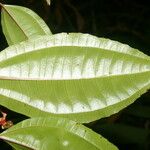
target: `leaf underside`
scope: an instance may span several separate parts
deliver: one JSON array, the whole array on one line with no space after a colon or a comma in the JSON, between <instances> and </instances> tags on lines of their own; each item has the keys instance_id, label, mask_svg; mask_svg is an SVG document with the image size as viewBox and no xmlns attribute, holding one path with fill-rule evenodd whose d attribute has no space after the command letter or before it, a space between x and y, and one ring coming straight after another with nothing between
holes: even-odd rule
<instances>
[{"instance_id":1,"label":"leaf underside","mask_svg":"<svg viewBox=\"0 0 150 150\"><path fill-rule=\"evenodd\" d=\"M118 42L112 41L107 39L99 38L86 34L74 33L70 34L63 33L50 36L44 36L31 40L17 44L6 49L0 53L0 104L20 113L24 114L31 117L40 116L51 116L55 115L72 119L78 122L90 122L94 120L114 114L135 101L138 97L150 88L150 57L137 50Z\"/></svg>"},{"instance_id":2,"label":"leaf underside","mask_svg":"<svg viewBox=\"0 0 150 150\"><path fill-rule=\"evenodd\" d=\"M2 9L1 14L2 18L1 19L3 32L9 45L12 45L18 43L22 41L29 40L27 39L33 38L40 35L51 35L51 31L50 30L44 21L35 13L31 10L27 8L19 6L11 5L4 5L0 4L2 5Z\"/></svg>"},{"instance_id":3,"label":"leaf underside","mask_svg":"<svg viewBox=\"0 0 150 150\"><path fill-rule=\"evenodd\" d=\"M34 118L26 120L12 127L1 134L0 135L0 139L2 139L7 142L13 147L18 150L26 150L30 149L35 150L46 150L50 149L57 150L87 150L111 150L117 150L117 148L112 144L105 139L103 137L84 126L72 121L66 120L68 119L59 118L55 118L51 117L53 118Z\"/></svg>"}]
</instances>

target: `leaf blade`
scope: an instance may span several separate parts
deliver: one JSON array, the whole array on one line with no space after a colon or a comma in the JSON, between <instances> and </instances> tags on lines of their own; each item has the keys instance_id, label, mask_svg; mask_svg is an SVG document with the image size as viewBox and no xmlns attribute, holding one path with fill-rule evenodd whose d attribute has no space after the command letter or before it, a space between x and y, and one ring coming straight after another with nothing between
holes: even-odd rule
<instances>
[{"instance_id":1,"label":"leaf blade","mask_svg":"<svg viewBox=\"0 0 150 150\"><path fill-rule=\"evenodd\" d=\"M96 133L84 126L76 123L77 122L70 121L66 119L60 118L55 118L51 117L53 118L35 118L29 119L18 124L9 129L0 135L0 138L7 141L9 143L14 144L20 146L33 149L47 150L49 147L53 147L54 150L57 149L76 149L78 146L78 149L88 149L86 148L93 150L104 149L102 150L109 149L116 150L117 148L102 137Z\"/></svg>"},{"instance_id":2,"label":"leaf blade","mask_svg":"<svg viewBox=\"0 0 150 150\"><path fill-rule=\"evenodd\" d=\"M132 103L142 94L148 89L150 88L150 57L125 45L110 40L100 39L90 35L80 34L66 34L65 33L51 36L47 36L32 40L11 47L1 52L0 57L0 83L1 87L0 96L0 104L19 112L32 117L39 116L57 115L62 117L73 118L78 122L89 122L115 113ZM15 107L19 105L19 108ZM29 112L25 110L30 110Z\"/></svg>"},{"instance_id":3,"label":"leaf blade","mask_svg":"<svg viewBox=\"0 0 150 150\"><path fill-rule=\"evenodd\" d=\"M36 36L43 35L51 35L51 31L50 30L46 24L39 16L29 9L24 7L12 5L1 5L2 7L2 13L1 11L2 20L1 18L3 32L9 45L12 45Z\"/></svg>"}]
</instances>

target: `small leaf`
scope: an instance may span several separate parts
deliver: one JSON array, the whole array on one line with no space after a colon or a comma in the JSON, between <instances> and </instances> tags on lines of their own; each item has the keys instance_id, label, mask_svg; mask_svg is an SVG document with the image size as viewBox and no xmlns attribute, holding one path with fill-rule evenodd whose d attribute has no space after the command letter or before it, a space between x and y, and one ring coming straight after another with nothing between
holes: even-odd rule
<instances>
[{"instance_id":1,"label":"small leaf","mask_svg":"<svg viewBox=\"0 0 150 150\"><path fill-rule=\"evenodd\" d=\"M31 40L9 47L0 53L0 104L8 108L31 117L56 115L69 118L78 122L90 122L94 120L114 114L135 101L138 97L150 88L150 57L135 49L121 43L105 39L99 38L86 34L67 34L58 34L50 36L43 36L39 38Z\"/></svg>"},{"instance_id":2,"label":"small leaf","mask_svg":"<svg viewBox=\"0 0 150 150\"><path fill-rule=\"evenodd\" d=\"M1 3L2 9L1 15L2 17L1 21L2 23L2 28L5 35L7 41L9 45L13 45L13 44L21 42L39 35L51 35L51 31L50 30L44 21L35 13L31 10L27 8L19 6L9 5L2 5Z\"/></svg>"},{"instance_id":3,"label":"small leaf","mask_svg":"<svg viewBox=\"0 0 150 150\"><path fill-rule=\"evenodd\" d=\"M84 126L72 121L66 120L68 119L58 118L33 118L24 121L10 128L1 134L0 133L0 138L9 143L15 148L18 149L22 149L45 150L51 149L54 150L107 150L117 150L117 148L101 136L90 129Z\"/></svg>"}]
</instances>

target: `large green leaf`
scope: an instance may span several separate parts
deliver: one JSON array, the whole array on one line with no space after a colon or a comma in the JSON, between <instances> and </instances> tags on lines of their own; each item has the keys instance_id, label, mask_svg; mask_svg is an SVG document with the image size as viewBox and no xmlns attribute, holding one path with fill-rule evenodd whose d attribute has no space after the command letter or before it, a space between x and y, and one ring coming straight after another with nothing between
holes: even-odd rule
<instances>
[{"instance_id":1,"label":"large green leaf","mask_svg":"<svg viewBox=\"0 0 150 150\"><path fill-rule=\"evenodd\" d=\"M66 120L68 119L59 118L55 118L51 117L53 118L34 118L26 120L12 127L1 134L0 135L0 139L2 139L11 144L14 148L22 150L32 149L35 150L46 150L50 149L55 150L108 150L117 150L117 148L101 136L90 129L84 126L72 121Z\"/></svg>"},{"instance_id":2,"label":"large green leaf","mask_svg":"<svg viewBox=\"0 0 150 150\"><path fill-rule=\"evenodd\" d=\"M2 20L1 18L3 31L4 33L6 38L9 45L12 45L19 42L24 41L30 38L32 38L38 35L49 35L52 33L46 24L39 16L29 9L24 7L19 6L7 5L2 5L1 3L2 9L2 13L1 11Z\"/></svg>"},{"instance_id":3,"label":"large green leaf","mask_svg":"<svg viewBox=\"0 0 150 150\"><path fill-rule=\"evenodd\" d=\"M44 36L40 38L21 43L10 47L0 53L0 104L20 113L33 117L34 116L43 116L56 115L69 118L78 122L89 122L115 113L132 103L143 93L150 88L150 57L126 45L106 39L102 39L86 34L64 34L66 33L49 36Z\"/></svg>"}]
</instances>

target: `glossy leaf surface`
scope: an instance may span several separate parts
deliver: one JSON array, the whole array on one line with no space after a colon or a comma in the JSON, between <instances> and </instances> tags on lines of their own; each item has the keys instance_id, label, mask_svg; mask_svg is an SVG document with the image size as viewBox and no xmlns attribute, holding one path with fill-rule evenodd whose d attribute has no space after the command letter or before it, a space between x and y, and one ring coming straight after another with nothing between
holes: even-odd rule
<instances>
[{"instance_id":1,"label":"glossy leaf surface","mask_svg":"<svg viewBox=\"0 0 150 150\"><path fill-rule=\"evenodd\" d=\"M51 31L50 30L44 21L35 13L31 10L27 8L19 6L11 5L2 5L1 3L2 9L1 14L2 18L1 20L2 24L2 28L5 35L7 41L9 45L12 45L21 42L39 35L51 35Z\"/></svg>"},{"instance_id":2,"label":"glossy leaf surface","mask_svg":"<svg viewBox=\"0 0 150 150\"><path fill-rule=\"evenodd\" d=\"M46 150L50 149L55 150L104 150L117 150L117 148L105 139L103 137L84 126L72 121L66 120L68 119L59 118L55 118L51 117L53 118L34 118L27 120L24 121L12 127L1 134L0 135L0 139L2 139L11 144L14 148L24 150L30 149L37 150Z\"/></svg>"},{"instance_id":3,"label":"glossy leaf surface","mask_svg":"<svg viewBox=\"0 0 150 150\"><path fill-rule=\"evenodd\" d=\"M44 36L40 38L25 42L9 47L0 53L0 104L8 108L31 117L38 116L56 115L69 118L78 122L89 122L115 113L132 103L142 94L148 89L150 88L150 57L135 49L121 43L105 39L99 38L86 34L64 34L66 33L49 36Z\"/></svg>"}]
</instances>

